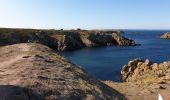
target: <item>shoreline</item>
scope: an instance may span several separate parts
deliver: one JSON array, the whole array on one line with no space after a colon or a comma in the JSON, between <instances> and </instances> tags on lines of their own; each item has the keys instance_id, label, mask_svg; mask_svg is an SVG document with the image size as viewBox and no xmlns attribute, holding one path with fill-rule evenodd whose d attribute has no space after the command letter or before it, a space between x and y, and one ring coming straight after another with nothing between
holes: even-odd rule
<instances>
[{"instance_id":1,"label":"shoreline","mask_svg":"<svg viewBox=\"0 0 170 100\"><path fill-rule=\"evenodd\" d=\"M8 91L14 91L9 94L5 95L6 98L14 96L17 92L16 88L9 88L9 85L13 87L20 86L18 87L20 91L18 95L24 98L21 93L25 95L33 95L29 98L35 98L39 99L43 98L60 98L64 99L68 98L91 99L95 99L99 98L108 100L112 98L118 98L118 100L126 100L130 99L140 100L146 98L150 98L155 99L157 93L161 93L165 98L169 98L166 92L170 90L170 77L169 73L170 69L170 65L169 62L159 63L161 64L153 63L148 60L142 60L140 59L131 61L126 65L122 69L121 73L123 81L124 82L104 81L95 78L87 73L82 68L56 53L55 49L49 47L47 43L51 43L51 36L57 35L57 39L61 41L63 34L61 33L57 34L45 32L38 34L36 39L41 40L35 43L23 43L21 43L29 38L24 39L25 35L19 32L19 39L15 34L17 33L13 33L5 34L7 40L12 40L8 37L13 37L18 41L14 41L11 45L2 46L0 49L1 53L0 54L1 56L0 61L2 62L0 66L0 73L1 77L0 88L0 94L5 93ZM106 33L101 32L93 33L88 33L96 37L91 40L103 37L102 38L111 40L110 35L107 37ZM81 39L85 37L80 38L76 35L80 33L73 33L68 39L75 41L71 38ZM116 33L109 32L109 34L115 35L116 39L127 39L123 37ZM28 32L25 37L30 36L32 37L34 33ZM0 37L3 41L0 43L5 43L4 37ZM106 43L104 40L105 45L100 46L107 46L108 40ZM32 92L24 92L26 88L28 90ZM70 30L69 33L64 33L70 36ZM50 45L51 46L57 46L59 45ZM44 42L47 38L49 40ZM52 43L59 43L56 41ZM48 95L44 95L45 92ZM85 36L88 34L86 32ZM91 47L90 45L86 47ZM52 90L52 92L48 92ZM36 94L29 94L34 93Z\"/></svg>"}]
</instances>

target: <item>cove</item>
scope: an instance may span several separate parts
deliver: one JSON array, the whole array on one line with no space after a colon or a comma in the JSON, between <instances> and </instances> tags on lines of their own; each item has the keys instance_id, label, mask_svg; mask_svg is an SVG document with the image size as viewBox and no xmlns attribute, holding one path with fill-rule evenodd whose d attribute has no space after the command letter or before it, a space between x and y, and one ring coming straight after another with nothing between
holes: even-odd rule
<instances>
[{"instance_id":1,"label":"cove","mask_svg":"<svg viewBox=\"0 0 170 100\"><path fill-rule=\"evenodd\" d=\"M104 80L120 81L120 77L121 77L120 73L122 66L128 63L127 62L136 58L150 59L152 61L157 62L161 62L170 60L170 40L162 39L159 37L164 33L168 31L169 30L158 30L160 31L152 30L124 30L125 34L124 35L125 37L130 38L136 41L137 44L141 44L141 46L113 46L105 47L89 48L85 48L78 50L69 52L65 52L59 53L63 56L67 58L72 62L84 68L89 74L94 76L99 79Z\"/></svg>"}]
</instances>

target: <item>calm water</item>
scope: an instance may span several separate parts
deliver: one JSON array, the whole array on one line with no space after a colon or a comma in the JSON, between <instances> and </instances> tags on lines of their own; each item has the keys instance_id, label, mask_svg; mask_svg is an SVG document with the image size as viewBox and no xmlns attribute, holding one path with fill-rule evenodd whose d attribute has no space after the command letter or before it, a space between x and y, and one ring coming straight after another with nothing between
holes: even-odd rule
<instances>
[{"instance_id":1,"label":"calm water","mask_svg":"<svg viewBox=\"0 0 170 100\"><path fill-rule=\"evenodd\" d=\"M125 36L133 39L139 44L141 44L141 46L132 47L128 47L114 46L109 47L89 48L85 48L77 51L71 52L66 52L61 54L65 56L65 57L71 60L72 62L81 66L90 74L100 79L104 80L108 80L119 81L120 77L120 71L123 65L127 64L128 61L133 59L138 58L149 59L156 62L160 62L170 60L170 40L164 40L159 38L161 34L162 34L167 31L125 31L124 37Z\"/></svg>"}]
</instances>

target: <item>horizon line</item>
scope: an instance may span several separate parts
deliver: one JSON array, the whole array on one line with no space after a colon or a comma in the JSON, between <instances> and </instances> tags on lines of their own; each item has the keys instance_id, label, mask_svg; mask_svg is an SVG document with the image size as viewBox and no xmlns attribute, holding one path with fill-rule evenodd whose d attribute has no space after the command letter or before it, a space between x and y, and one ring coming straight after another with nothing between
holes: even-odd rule
<instances>
[{"instance_id":1,"label":"horizon line","mask_svg":"<svg viewBox=\"0 0 170 100\"><path fill-rule=\"evenodd\" d=\"M152 29L147 28L149 29L142 28L144 29L140 28L142 29L138 28L78 28L80 27L74 28L40 28L26 27L0 27L0 29L4 29L2 28L7 29L29 29L42 30L62 30L60 29L67 30L75 30L79 29L84 30L170 30L170 29L154 29L156 28Z\"/></svg>"}]
</instances>

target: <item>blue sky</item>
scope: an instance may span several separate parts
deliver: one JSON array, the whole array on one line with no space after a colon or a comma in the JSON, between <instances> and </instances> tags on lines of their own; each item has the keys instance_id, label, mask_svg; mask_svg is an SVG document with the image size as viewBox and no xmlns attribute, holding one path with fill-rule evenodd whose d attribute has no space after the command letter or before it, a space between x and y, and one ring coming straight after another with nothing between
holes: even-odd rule
<instances>
[{"instance_id":1,"label":"blue sky","mask_svg":"<svg viewBox=\"0 0 170 100\"><path fill-rule=\"evenodd\" d=\"M0 27L26 28L40 28L61 29L59 28L68 29L78 28L89 29L170 29L170 0L0 0Z\"/></svg>"}]
</instances>

